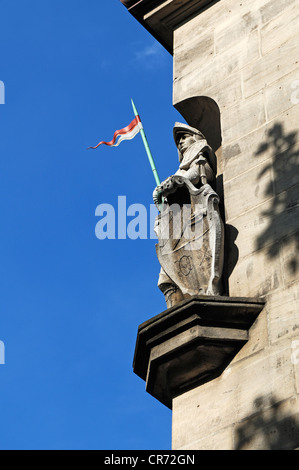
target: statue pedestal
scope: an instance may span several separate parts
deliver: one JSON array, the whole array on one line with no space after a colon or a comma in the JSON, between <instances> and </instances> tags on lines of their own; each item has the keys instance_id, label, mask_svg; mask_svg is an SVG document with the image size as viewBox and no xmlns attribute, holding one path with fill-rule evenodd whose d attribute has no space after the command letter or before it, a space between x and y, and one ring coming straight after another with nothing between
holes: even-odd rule
<instances>
[{"instance_id":1,"label":"statue pedestal","mask_svg":"<svg viewBox=\"0 0 299 470\"><path fill-rule=\"evenodd\" d=\"M133 365L133 371L146 382L146 390L167 407L172 408L172 399L185 392L219 376L232 360L242 347L248 340L249 330L266 303L262 299L222 297L194 296L189 299L185 300L154 317L139 326Z\"/></svg>"}]
</instances>

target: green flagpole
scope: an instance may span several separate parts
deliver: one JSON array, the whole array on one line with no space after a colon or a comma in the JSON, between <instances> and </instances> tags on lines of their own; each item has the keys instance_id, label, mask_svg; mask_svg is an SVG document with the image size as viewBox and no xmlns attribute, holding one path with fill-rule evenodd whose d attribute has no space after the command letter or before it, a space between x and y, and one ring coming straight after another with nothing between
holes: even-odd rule
<instances>
[{"instance_id":1,"label":"green flagpole","mask_svg":"<svg viewBox=\"0 0 299 470\"><path fill-rule=\"evenodd\" d=\"M154 176L155 180L157 186L160 185L160 181L156 167L150 150L146 136L143 127L140 131L145 148ZM135 105L132 99L131 100L135 116L139 116Z\"/></svg>"}]
</instances>

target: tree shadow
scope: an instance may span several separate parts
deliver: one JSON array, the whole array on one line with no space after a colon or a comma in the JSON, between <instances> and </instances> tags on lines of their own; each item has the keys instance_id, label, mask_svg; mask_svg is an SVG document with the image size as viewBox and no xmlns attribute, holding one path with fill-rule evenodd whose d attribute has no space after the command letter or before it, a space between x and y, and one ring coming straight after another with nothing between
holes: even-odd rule
<instances>
[{"instance_id":1,"label":"tree shadow","mask_svg":"<svg viewBox=\"0 0 299 470\"><path fill-rule=\"evenodd\" d=\"M236 427L235 434L235 450L295 450L299 445L299 429L298 424L294 416L290 415L284 411L284 403L276 401L275 397L271 396L261 396L256 398L253 404L253 413L243 423Z\"/></svg>"},{"instance_id":2,"label":"tree shadow","mask_svg":"<svg viewBox=\"0 0 299 470\"><path fill-rule=\"evenodd\" d=\"M281 123L275 123L269 130L267 136L267 140L261 144L255 154L255 156L259 157L266 153L269 157L266 164L258 175L258 180L267 173L273 176L265 189L264 196L271 198L270 205L260 214L269 222L267 228L256 238L256 250L266 247L269 258L279 257L280 247L279 241L283 240L284 245L288 245L293 250L293 254L288 257L287 268L291 274L295 274L299 267L298 257L297 254L299 247L298 213L295 212L298 208L299 190L299 144L298 146L299 137L297 131L286 133Z\"/></svg>"}]
</instances>

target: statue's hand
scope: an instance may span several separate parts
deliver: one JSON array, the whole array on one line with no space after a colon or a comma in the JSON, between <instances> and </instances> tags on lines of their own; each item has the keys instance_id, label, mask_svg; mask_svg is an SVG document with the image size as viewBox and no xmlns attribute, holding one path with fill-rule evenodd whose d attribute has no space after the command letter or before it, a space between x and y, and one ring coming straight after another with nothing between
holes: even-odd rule
<instances>
[{"instance_id":1,"label":"statue's hand","mask_svg":"<svg viewBox=\"0 0 299 470\"><path fill-rule=\"evenodd\" d=\"M165 180L159 185L156 187L153 193L153 199L155 204L159 209L159 207L163 201L163 197L167 197L167 195L174 193L176 190L177 186L181 186L184 182L184 178L180 176L174 175L172 175Z\"/></svg>"},{"instance_id":2,"label":"statue's hand","mask_svg":"<svg viewBox=\"0 0 299 470\"><path fill-rule=\"evenodd\" d=\"M175 175L169 176L166 180L161 183L160 188L162 195L166 196L175 192L178 186L180 186L185 183L184 182L184 178L181 176Z\"/></svg>"},{"instance_id":3,"label":"statue's hand","mask_svg":"<svg viewBox=\"0 0 299 470\"><path fill-rule=\"evenodd\" d=\"M162 195L170 189L172 188L173 184L173 176L170 176L154 189L153 198L155 203L160 201L161 203Z\"/></svg>"},{"instance_id":4,"label":"statue's hand","mask_svg":"<svg viewBox=\"0 0 299 470\"><path fill-rule=\"evenodd\" d=\"M161 185L158 185L155 189L153 193L153 199L154 203L158 209L162 201L162 196Z\"/></svg>"},{"instance_id":5,"label":"statue's hand","mask_svg":"<svg viewBox=\"0 0 299 470\"><path fill-rule=\"evenodd\" d=\"M162 192L165 191L166 191L172 188L173 186L173 176L169 176L166 180L162 182L161 186Z\"/></svg>"}]
</instances>

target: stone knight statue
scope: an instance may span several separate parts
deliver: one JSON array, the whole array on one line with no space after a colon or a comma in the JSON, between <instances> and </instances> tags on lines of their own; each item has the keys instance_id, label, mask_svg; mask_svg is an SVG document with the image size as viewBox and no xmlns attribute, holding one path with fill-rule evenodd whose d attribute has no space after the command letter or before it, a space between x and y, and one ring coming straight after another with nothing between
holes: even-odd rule
<instances>
[{"instance_id":1,"label":"stone knight statue","mask_svg":"<svg viewBox=\"0 0 299 470\"><path fill-rule=\"evenodd\" d=\"M153 196L154 201L160 212L156 219L155 229L158 239L156 247L157 254L161 267L158 284L165 297L166 303L168 308L189 297L196 294L212 296L221 295L222 291L221 283L224 249L224 231L219 209L220 198L215 191L215 185L217 169L216 155L200 131L185 124L176 123L174 127L174 138L178 151L180 165L178 171L156 187Z\"/></svg>"}]
</instances>

